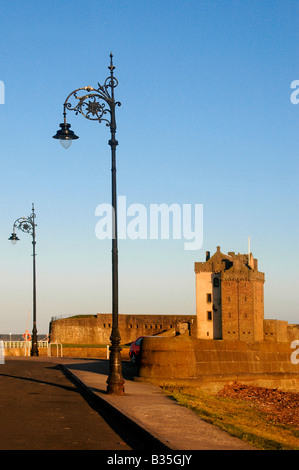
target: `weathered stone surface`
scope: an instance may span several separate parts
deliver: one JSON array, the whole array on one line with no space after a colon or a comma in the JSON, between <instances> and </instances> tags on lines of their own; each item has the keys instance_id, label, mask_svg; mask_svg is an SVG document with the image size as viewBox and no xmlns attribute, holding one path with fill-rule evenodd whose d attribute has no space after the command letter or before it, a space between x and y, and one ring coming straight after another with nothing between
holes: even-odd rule
<instances>
[{"instance_id":1,"label":"weathered stone surface","mask_svg":"<svg viewBox=\"0 0 299 470\"><path fill-rule=\"evenodd\" d=\"M102 344L109 344L112 324L112 314L98 314L96 315L88 315L55 320L50 322L50 334L51 342L57 342L67 344L87 344L91 345ZM122 344L130 343L140 336L148 336L160 334L171 330L175 333L187 329L191 334L195 334L196 330L196 315L131 315L119 314L119 330Z\"/></svg>"},{"instance_id":2,"label":"weathered stone surface","mask_svg":"<svg viewBox=\"0 0 299 470\"><path fill-rule=\"evenodd\" d=\"M260 386L278 386L287 390L293 390L299 387L299 364L292 363L291 358L293 351L289 343L271 343L267 342L247 343L240 341L224 341L195 339L185 335L172 338L147 338L143 339L139 375L143 378L153 378L164 381L179 380L193 380L206 383L213 383L236 380L241 377L243 381L252 382Z\"/></svg>"}]
</instances>

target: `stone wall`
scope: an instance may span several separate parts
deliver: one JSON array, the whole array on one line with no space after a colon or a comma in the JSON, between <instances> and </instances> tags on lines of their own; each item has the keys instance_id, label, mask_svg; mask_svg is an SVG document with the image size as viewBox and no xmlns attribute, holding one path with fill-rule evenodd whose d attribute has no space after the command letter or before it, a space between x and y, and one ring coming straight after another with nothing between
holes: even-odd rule
<instances>
[{"instance_id":1,"label":"stone wall","mask_svg":"<svg viewBox=\"0 0 299 470\"><path fill-rule=\"evenodd\" d=\"M289 338L288 337L288 323L287 321L275 320L264 320L264 337L266 341L283 342L287 342Z\"/></svg>"},{"instance_id":2,"label":"stone wall","mask_svg":"<svg viewBox=\"0 0 299 470\"><path fill-rule=\"evenodd\" d=\"M264 315L263 304L263 281L258 279L249 280L249 279L229 280L223 279L221 283L222 295L222 325L223 339L227 340L251 342L263 340L263 319Z\"/></svg>"},{"instance_id":3,"label":"stone wall","mask_svg":"<svg viewBox=\"0 0 299 470\"><path fill-rule=\"evenodd\" d=\"M299 324L290 324L286 321L278 320L270 320L266 319L268 320L264 320L264 340L274 342L291 342L294 340L299 340Z\"/></svg>"},{"instance_id":4,"label":"stone wall","mask_svg":"<svg viewBox=\"0 0 299 470\"><path fill-rule=\"evenodd\" d=\"M112 314L98 314L78 317L73 317L51 321L50 326L50 341L65 344L87 344L91 345L102 344L109 344L112 324ZM129 315L119 314L119 328L122 344L126 344L132 342L140 336L147 336L156 335L169 330L174 329L174 331L181 332L187 329L192 335L196 333L196 316L188 315Z\"/></svg>"},{"instance_id":5,"label":"stone wall","mask_svg":"<svg viewBox=\"0 0 299 470\"><path fill-rule=\"evenodd\" d=\"M295 340L299 340L299 325L297 324L288 324L287 327L287 333L288 341L292 341L291 342Z\"/></svg>"},{"instance_id":6,"label":"stone wall","mask_svg":"<svg viewBox=\"0 0 299 470\"><path fill-rule=\"evenodd\" d=\"M110 343L110 338L112 322L112 314L99 314L95 315L88 315L50 321L51 342L57 342L65 344L86 344L93 345ZM129 315L119 314L119 326L122 344L130 343L140 336L147 336L156 335L174 329L177 333L181 333L188 329L192 337L196 338L198 333L196 325L196 316L190 315ZM288 322L279 320L263 320L264 336L262 340L272 342L290 342L299 338L299 325L289 325Z\"/></svg>"},{"instance_id":7,"label":"stone wall","mask_svg":"<svg viewBox=\"0 0 299 470\"><path fill-rule=\"evenodd\" d=\"M235 380L258 385L298 391L299 383L299 364L292 364L291 357L293 350L290 343L261 342L225 341L195 339L187 335L182 335L171 338L147 338L143 339L139 376L143 379L155 380L160 383L175 382L188 382L210 388L223 386L223 382Z\"/></svg>"}]
</instances>

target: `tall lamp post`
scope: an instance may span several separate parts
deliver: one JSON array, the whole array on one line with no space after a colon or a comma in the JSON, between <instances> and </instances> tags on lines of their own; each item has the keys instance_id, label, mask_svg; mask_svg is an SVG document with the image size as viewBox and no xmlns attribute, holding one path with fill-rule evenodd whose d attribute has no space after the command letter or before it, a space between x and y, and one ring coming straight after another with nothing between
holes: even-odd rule
<instances>
[{"instance_id":1,"label":"tall lamp post","mask_svg":"<svg viewBox=\"0 0 299 470\"><path fill-rule=\"evenodd\" d=\"M66 111L71 110L81 114L86 118L93 121L106 122L106 126L110 127L111 138L108 143L111 148L111 158L112 162L111 166L112 180L112 205L113 209L112 220L112 330L110 338L111 343L110 348L110 363L109 375L107 379L107 393L120 395L124 393L124 380L122 374L120 338L118 323L118 248L117 225L116 159L116 147L118 143L115 137L116 133L115 106L122 104L114 99L114 88L118 85L118 81L114 76L113 56L111 52L110 57L110 75L105 81L103 86L98 83L98 88L94 88L90 86L79 88L71 92L67 97L63 105L63 112L64 120L56 134L53 138L59 139L64 148L68 148L74 139L79 139L70 129L71 125L66 122ZM82 96L77 95L82 91Z\"/></svg>"},{"instance_id":2,"label":"tall lamp post","mask_svg":"<svg viewBox=\"0 0 299 470\"><path fill-rule=\"evenodd\" d=\"M32 203L32 212L30 216L26 218L26 217L19 218L14 222L13 227L13 232L9 239L14 245L19 239L14 231L17 229L24 231L22 232L28 233L32 235L33 253L33 324L32 337L31 356L38 356L39 354L37 342L36 312L36 270L35 255L36 257L35 248L36 242L35 235L36 237L35 226L36 228L35 220L36 216L34 206Z\"/></svg>"}]
</instances>

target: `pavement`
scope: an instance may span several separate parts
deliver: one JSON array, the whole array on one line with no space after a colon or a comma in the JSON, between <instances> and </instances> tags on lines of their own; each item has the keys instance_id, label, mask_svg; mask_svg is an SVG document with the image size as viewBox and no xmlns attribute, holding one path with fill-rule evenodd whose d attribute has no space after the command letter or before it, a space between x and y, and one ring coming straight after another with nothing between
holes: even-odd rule
<instances>
[{"instance_id":1,"label":"pavement","mask_svg":"<svg viewBox=\"0 0 299 470\"><path fill-rule=\"evenodd\" d=\"M148 382L134 381L134 366L127 362L123 362L123 374L125 381L125 394L121 396L110 395L106 392L109 362L104 360L56 358L59 366L84 394L97 403L110 417L112 416L137 435L144 438L148 442L151 449L156 449L164 452L168 450L174 451L181 450L255 450L253 447L221 430L217 427L204 421L193 412L177 403L163 392L160 388Z\"/></svg>"}]
</instances>

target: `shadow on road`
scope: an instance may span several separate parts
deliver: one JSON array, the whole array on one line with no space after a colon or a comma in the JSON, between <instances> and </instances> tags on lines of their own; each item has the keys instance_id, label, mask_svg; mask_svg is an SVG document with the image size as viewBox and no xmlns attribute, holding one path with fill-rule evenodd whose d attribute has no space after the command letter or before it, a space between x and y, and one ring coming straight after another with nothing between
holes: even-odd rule
<instances>
[{"instance_id":1,"label":"shadow on road","mask_svg":"<svg viewBox=\"0 0 299 470\"><path fill-rule=\"evenodd\" d=\"M74 389L74 387L69 386L65 386L54 382L44 381L46 380L41 380L30 377L22 376L18 376L14 374L8 374L0 373L0 377L4 377L16 379L23 381L26 381L34 383L48 385L56 387L69 391L78 393L78 390ZM48 367L48 369L58 369L58 366L54 365L56 366Z\"/></svg>"},{"instance_id":2,"label":"shadow on road","mask_svg":"<svg viewBox=\"0 0 299 470\"><path fill-rule=\"evenodd\" d=\"M99 359L88 359L84 360L80 359L80 362L77 363L75 362L67 365L70 370L79 370L97 373L104 375L109 375L109 360ZM138 365L132 364L128 361L122 361L122 372L124 380L134 380L134 377L138 376Z\"/></svg>"}]
</instances>

